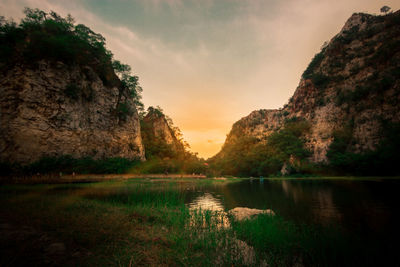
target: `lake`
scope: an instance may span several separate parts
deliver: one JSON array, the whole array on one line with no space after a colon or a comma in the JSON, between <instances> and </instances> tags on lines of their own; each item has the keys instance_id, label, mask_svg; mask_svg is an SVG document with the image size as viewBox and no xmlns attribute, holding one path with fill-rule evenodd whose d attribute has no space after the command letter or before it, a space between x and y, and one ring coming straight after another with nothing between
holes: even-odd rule
<instances>
[{"instance_id":1,"label":"lake","mask_svg":"<svg viewBox=\"0 0 400 267\"><path fill-rule=\"evenodd\" d=\"M400 266L398 241L400 237L399 194L400 179L360 178L332 178L220 179L157 178L129 179L121 178L93 183L74 183L23 185L5 185L0 188L0 265L64 265L103 266L112 263L123 265L156 265L213 266L218 262L228 266L239 266L246 262L255 267L267 263L273 266ZM260 215L252 220L235 221L224 212L237 207L273 210L277 216ZM192 209L199 209L219 212L199 212Z\"/></svg>"},{"instance_id":2,"label":"lake","mask_svg":"<svg viewBox=\"0 0 400 267\"><path fill-rule=\"evenodd\" d=\"M399 207L400 199L400 179L358 178L339 178L319 179L300 178L298 179L245 179L238 183L214 184L183 188L186 192L185 201L189 207L216 210L228 210L238 207L244 207L260 209L271 209L277 214L287 219L299 223L329 225L339 225L348 230L366 233L379 233L395 230L400 223Z\"/></svg>"}]
</instances>

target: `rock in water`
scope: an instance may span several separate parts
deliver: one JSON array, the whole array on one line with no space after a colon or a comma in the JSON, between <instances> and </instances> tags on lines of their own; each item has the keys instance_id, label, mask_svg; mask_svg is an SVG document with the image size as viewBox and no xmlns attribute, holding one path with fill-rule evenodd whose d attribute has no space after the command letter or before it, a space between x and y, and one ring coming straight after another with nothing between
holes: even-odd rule
<instances>
[{"instance_id":1,"label":"rock in water","mask_svg":"<svg viewBox=\"0 0 400 267\"><path fill-rule=\"evenodd\" d=\"M245 219L249 219L256 215L261 214L267 214L272 216L276 214L272 211L273 210L267 209L268 210L253 209L245 207L237 207L227 212L232 215L233 215L236 220L240 221Z\"/></svg>"}]
</instances>

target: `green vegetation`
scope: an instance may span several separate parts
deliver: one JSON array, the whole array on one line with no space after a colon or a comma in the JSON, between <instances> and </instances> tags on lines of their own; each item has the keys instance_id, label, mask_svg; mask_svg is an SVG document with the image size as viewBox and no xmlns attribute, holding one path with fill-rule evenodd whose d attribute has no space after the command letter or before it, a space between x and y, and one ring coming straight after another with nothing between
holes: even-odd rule
<instances>
[{"instance_id":1,"label":"green vegetation","mask_svg":"<svg viewBox=\"0 0 400 267\"><path fill-rule=\"evenodd\" d=\"M352 261L356 262L355 255L351 256L348 249L353 250L346 242L348 237L344 238L338 227L334 227L330 226L325 228L307 225L298 225L281 217L265 215L261 214L252 220L239 221L234 221L233 228L238 237L246 242L255 248L258 255L273 266L291 266L302 263L306 266L350 266Z\"/></svg>"},{"instance_id":2,"label":"green vegetation","mask_svg":"<svg viewBox=\"0 0 400 267\"><path fill-rule=\"evenodd\" d=\"M219 219L214 217L215 213L207 211L190 211L184 204L184 194L179 191L179 183L185 183L189 185L195 181L182 180L178 182L161 183L147 182L143 180L132 180L124 182L109 182L97 184L73 184L69 185L20 187L13 186L1 188L1 204L0 212L2 220L12 224L18 233L27 227L34 229L33 233L28 232L23 246L11 236L0 236L1 257L1 265L15 264L20 265L40 265L48 261L54 264L63 265L68 264L81 266L108 265L136 266L141 265L176 265L211 266L219 262L223 264L240 264L242 259L236 257L226 245L235 246L227 241L232 236L230 230L218 232ZM47 252L47 247L53 242L45 239L35 239L36 235L43 236L51 236L54 241L66 245L66 255L52 255ZM25 196L33 192L33 197L27 202ZM28 257L31 255L40 255L40 257Z\"/></svg>"},{"instance_id":3,"label":"green vegetation","mask_svg":"<svg viewBox=\"0 0 400 267\"><path fill-rule=\"evenodd\" d=\"M119 265L124 266L157 265L212 266L239 266L246 265L259 266L266 263L270 266L292 266L298 264L309 266L375 266L394 259L384 258L395 250L371 242L363 243L351 234L336 226L322 226L298 224L278 216L260 215L253 219L238 221L221 211L199 210L190 210L185 204L185 191L180 189L214 181L183 179L177 180L133 179L131 180L96 183L47 185L9 185L0 187L0 215L2 219L2 227L8 227L7 234L0 236L0 265L41 265L45 264L60 265L90 266ZM53 255L49 249L53 243L64 244L66 248ZM22 244L18 238L25 238Z\"/></svg>"},{"instance_id":4,"label":"green vegetation","mask_svg":"<svg viewBox=\"0 0 400 267\"><path fill-rule=\"evenodd\" d=\"M141 118L141 131L146 153L146 161L134 160L123 158L117 158L95 159L91 157L75 158L69 155L57 157L44 157L37 161L27 165L12 164L7 162L0 162L0 170L2 176L10 176L44 174L59 174L57 173L69 174L73 173L80 174L122 174L126 173L141 174L208 174L209 170L206 162L195 154L188 150L189 146L183 139L178 127L174 126L172 120L165 115L160 108L149 107L148 112L149 117ZM164 120L170 131L174 139L174 144L167 143L165 139L160 136L156 136L154 132L154 119L153 114L159 119ZM121 102L117 108L118 115L121 120L126 120L132 111L127 103ZM67 86L65 93L72 98L79 94L81 89L74 84ZM137 151L138 149L133 143L127 143L128 149ZM92 155L96 155L96 151L92 151ZM142 116L146 114L142 112Z\"/></svg>"},{"instance_id":5,"label":"green vegetation","mask_svg":"<svg viewBox=\"0 0 400 267\"><path fill-rule=\"evenodd\" d=\"M329 83L330 79L329 77L321 73L315 73L310 76L310 77L314 85L319 88L324 89L327 85Z\"/></svg>"},{"instance_id":6,"label":"green vegetation","mask_svg":"<svg viewBox=\"0 0 400 267\"><path fill-rule=\"evenodd\" d=\"M210 160L211 166L216 175L221 174L225 174L241 176L262 176L279 175L283 165L286 164L291 169L292 173L299 172L305 164L309 153L304 146L304 142L303 135L309 131L310 124L307 121L295 118L287 119L284 127L280 130L273 133L264 140L259 140L253 137L241 137L232 144L226 145L221 152L226 156L222 157L215 157Z\"/></svg>"},{"instance_id":7,"label":"green vegetation","mask_svg":"<svg viewBox=\"0 0 400 267\"><path fill-rule=\"evenodd\" d=\"M400 43L400 40L396 39L393 39L383 43L378 49L375 54L371 57L369 62L372 63L385 63L394 58L394 55L398 52Z\"/></svg>"},{"instance_id":8,"label":"green vegetation","mask_svg":"<svg viewBox=\"0 0 400 267\"><path fill-rule=\"evenodd\" d=\"M164 159L156 158L152 158L146 161L136 165L130 171L130 173L143 174L203 174L207 174L207 167L204 165L205 161L194 156L190 157L186 155L186 158L162 158Z\"/></svg>"},{"instance_id":9,"label":"green vegetation","mask_svg":"<svg viewBox=\"0 0 400 267\"><path fill-rule=\"evenodd\" d=\"M210 159L211 168L210 172L214 175L232 175L245 177L252 176L280 176L282 168L285 164L286 172L295 177L306 177L310 175L341 175L374 176L392 176L400 174L396 162L400 161L398 152L400 148L399 138L400 134L400 124L381 121L381 141L374 150L368 150L361 153L351 152L355 144L353 138L353 122L333 132L333 140L327 152L328 163L316 164L309 162L308 157L311 153L305 149L303 136L309 129L309 124L302 120L287 120L284 128L271 134L266 140L259 140L253 137L240 137L232 144L226 145L223 149L224 156Z\"/></svg>"},{"instance_id":10,"label":"green vegetation","mask_svg":"<svg viewBox=\"0 0 400 267\"><path fill-rule=\"evenodd\" d=\"M386 6L381 7L380 11L383 13L387 14L391 9L390 7L385 5Z\"/></svg>"},{"instance_id":11,"label":"green vegetation","mask_svg":"<svg viewBox=\"0 0 400 267\"><path fill-rule=\"evenodd\" d=\"M400 124L386 123L384 122L381 130L383 139L375 150L362 153L349 152L348 148L351 144L352 139L352 131L351 127L347 127L334 133L334 140L330 146L327 155L329 162L329 168L333 170L336 174L357 175L362 175L366 176L375 175L398 175L397 163L399 160L399 156L398 152L400 148L400 142L398 137L400 136Z\"/></svg>"},{"instance_id":12,"label":"green vegetation","mask_svg":"<svg viewBox=\"0 0 400 267\"><path fill-rule=\"evenodd\" d=\"M77 100L79 97L80 91L81 93L81 88L80 88L75 84L68 84L66 87L64 92L66 96L72 99Z\"/></svg>"},{"instance_id":13,"label":"green vegetation","mask_svg":"<svg viewBox=\"0 0 400 267\"><path fill-rule=\"evenodd\" d=\"M394 87L399 73L399 69L394 66L392 67L388 67L386 71L379 73L375 73L363 81L356 85L353 90L348 90L338 89L337 94L335 100L336 105L340 106L346 103L352 106L362 105L364 101L371 97L375 104L380 104L385 92L389 90ZM393 98L396 99L396 97Z\"/></svg>"},{"instance_id":14,"label":"green vegetation","mask_svg":"<svg viewBox=\"0 0 400 267\"><path fill-rule=\"evenodd\" d=\"M143 112L144 108L144 106L142 102L141 101L141 93L143 90L141 86L139 84L139 79L137 76L133 76L131 73L131 68L129 65L123 64L119 61L115 59L112 63L113 69L120 79L121 83L120 88L120 93L123 93L126 89L129 93L130 94L124 97L128 98L132 98L137 109L138 109L139 113Z\"/></svg>"},{"instance_id":15,"label":"green vegetation","mask_svg":"<svg viewBox=\"0 0 400 267\"><path fill-rule=\"evenodd\" d=\"M127 117L131 115L132 115L133 112L132 111L129 104L126 102L119 102L117 106L117 113L120 120L125 121L126 121Z\"/></svg>"},{"instance_id":16,"label":"green vegetation","mask_svg":"<svg viewBox=\"0 0 400 267\"><path fill-rule=\"evenodd\" d=\"M114 84L118 81L109 75L112 70L110 63L112 55L105 47L105 41L104 37L92 31L83 24L74 25L74 19L70 16L63 18L54 12L47 13L41 10L26 8L24 12L26 16L18 25L12 21L2 20L0 26L0 41L1 47L8 53L2 53L0 60L8 65L12 65L18 62L33 63L43 59L61 61L67 64L75 64L91 66L104 78L103 82L107 84ZM95 58L100 64L94 62Z\"/></svg>"},{"instance_id":17,"label":"green vegetation","mask_svg":"<svg viewBox=\"0 0 400 267\"><path fill-rule=\"evenodd\" d=\"M319 66L324 58L325 57L324 54L326 48L323 48L319 53L315 55L310 63L307 68L302 75L303 78L305 79L309 79L311 78L313 73L314 73L315 68L319 67Z\"/></svg>"},{"instance_id":18,"label":"green vegetation","mask_svg":"<svg viewBox=\"0 0 400 267\"><path fill-rule=\"evenodd\" d=\"M78 174L120 174L125 173L140 162L123 158L116 158L100 159L96 160L90 157L80 158L74 158L68 155L60 157L45 157L31 164L23 166L16 164L10 164L4 163L0 164L0 167L2 175L12 175L16 176L21 175L33 175L38 173L43 174L57 174L60 172L66 174L70 174L74 172Z\"/></svg>"},{"instance_id":19,"label":"green vegetation","mask_svg":"<svg viewBox=\"0 0 400 267\"><path fill-rule=\"evenodd\" d=\"M106 49L105 38L100 34L94 32L89 28L82 24L75 25L73 18L69 15L65 18L52 11L48 13L38 9L25 8L24 12L25 16L19 24L12 21L5 20L4 17L0 17L0 70L8 69L16 65L26 64L35 67L40 60L46 60L50 62L55 62L59 61L69 65L76 65L82 68L87 66L91 67L100 78L105 86L117 86L120 90L120 94L124 94L125 91L130 92L124 97L131 98L140 110L143 106L141 99L141 95L142 89L139 85L137 76L132 75L130 66L123 64L117 60L113 60L113 55L110 51ZM76 84L69 84L65 90L65 94L72 99L77 100L82 92L87 100L91 100L92 96L92 90L85 91Z\"/></svg>"},{"instance_id":20,"label":"green vegetation","mask_svg":"<svg viewBox=\"0 0 400 267\"><path fill-rule=\"evenodd\" d=\"M142 113L141 126L141 130L142 138L145 149L146 157L147 161L137 166L132 171L136 173L186 173L190 174L195 173L206 173L207 169L204 160L197 157L197 155L189 151L189 145L184 141L179 128L174 126L173 122L169 117L165 115L160 107L149 107L146 113ZM172 137L172 143L167 142L164 135L168 133L156 132L155 124L159 123L159 120L169 127L168 128Z\"/></svg>"}]
</instances>

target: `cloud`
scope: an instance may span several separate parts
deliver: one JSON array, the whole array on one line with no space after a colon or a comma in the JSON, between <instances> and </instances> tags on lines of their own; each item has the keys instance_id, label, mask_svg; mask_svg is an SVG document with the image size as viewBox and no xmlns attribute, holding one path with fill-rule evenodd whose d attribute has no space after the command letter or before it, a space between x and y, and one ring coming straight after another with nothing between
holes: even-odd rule
<instances>
[{"instance_id":1,"label":"cloud","mask_svg":"<svg viewBox=\"0 0 400 267\"><path fill-rule=\"evenodd\" d=\"M337 0L333 2L326 0L186 0L123 0L115 1L73 0L69 1L55 0L0 0L0 9L4 15L18 20L23 16L22 9L26 6L56 11L62 15L72 14L78 23L83 23L106 37L108 47L119 60L132 66L133 71L140 77L140 83L144 89L143 100L146 105L160 105L181 129L194 150L198 150L202 156L217 152L234 122L257 108L280 108L293 93L297 86L302 72L323 43L337 33L351 14L360 11L378 12L383 2L370 0ZM399 1L389 0L384 3L396 11L400 6Z\"/></svg>"}]
</instances>

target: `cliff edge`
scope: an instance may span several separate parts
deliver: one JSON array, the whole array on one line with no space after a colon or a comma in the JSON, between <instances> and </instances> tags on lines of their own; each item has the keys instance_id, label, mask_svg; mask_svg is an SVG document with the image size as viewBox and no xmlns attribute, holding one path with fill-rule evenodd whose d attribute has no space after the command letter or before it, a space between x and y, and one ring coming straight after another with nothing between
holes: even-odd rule
<instances>
[{"instance_id":1,"label":"cliff edge","mask_svg":"<svg viewBox=\"0 0 400 267\"><path fill-rule=\"evenodd\" d=\"M312 60L302 76L298 86L293 95L283 108L276 110L262 110L254 111L234 124L221 151L212 159L216 161L223 161L230 157L229 153L239 140L250 137L256 140L255 143L265 143L269 136L282 130L288 122L303 120L310 126L308 131L303 133L300 137L309 153L308 158L313 163L329 163L328 152L335 139L339 141L339 136L343 136L343 152L357 153L361 154L376 150L387 134L389 126L400 123L400 11L383 16L376 16L360 13L353 14L348 20L340 32L330 40Z\"/></svg>"}]
</instances>

